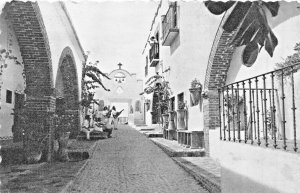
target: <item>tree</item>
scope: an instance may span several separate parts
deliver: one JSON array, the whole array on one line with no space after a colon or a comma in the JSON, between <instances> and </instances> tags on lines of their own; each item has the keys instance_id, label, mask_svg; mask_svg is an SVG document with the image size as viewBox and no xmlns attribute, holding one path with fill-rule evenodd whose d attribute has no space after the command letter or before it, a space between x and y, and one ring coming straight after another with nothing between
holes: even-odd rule
<instances>
[{"instance_id":1,"label":"tree","mask_svg":"<svg viewBox=\"0 0 300 193\"><path fill-rule=\"evenodd\" d=\"M159 112L161 116L161 121L162 119L162 114L167 112L168 111L169 103L169 96L171 95L171 91L169 86L169 82L165 80L163 76L161 76L157 73L156 75L150 77L146 82L147 87L144 89L144 93L148 94L153 93L157 94L158 98L158 106Z\"/></svg>"},{"instance_id":2,"label":"tree","mask_svg":"<svg viewBox=\"0 0 300 193\"><path fill-rule=\"evenodd\" d=\"M111 79L96 66L99 64L99 61L94 62L96 63L89 62L89 64L85 65L84 64L82 75L83 88L81 105L85 107L89 107L91 103L95 103L99 105L101 105L93 98L94 96L94 89L99 88L100 85L105 91L111 91L103 85L102 81L102 77L106 78L110 80Z\"/></svg>"},{"instance_id":3,"label":"tree","mask_svg":"<svg viewBox=\"0 0 300 193\"><path fill-rule=\"evenodd\" d=\"M278 14L279 6L279 2L269 2L257 1L237 2L233 1L223 2L206 1L205 5L212 14L219 15L225 12L235 5L233 9L229 15L223 26L224 30L229 33L236 31L232 42L230 43L239 46L246 45L243 55L243 59L244 63L250 62L250 66L254 63L260 50L261 50L263 46L268 53L272 58L275 49L278 44L278 41L276 37L268 23L266 15L266 10L269 10L273 18Z\"/></svg>"}]
</instances>

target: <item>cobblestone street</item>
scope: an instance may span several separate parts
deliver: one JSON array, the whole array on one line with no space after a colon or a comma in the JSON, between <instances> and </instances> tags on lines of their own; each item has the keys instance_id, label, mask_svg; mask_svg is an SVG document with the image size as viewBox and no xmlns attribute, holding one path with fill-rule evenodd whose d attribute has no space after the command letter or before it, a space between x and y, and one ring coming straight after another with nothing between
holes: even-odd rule
<instances>
[{"instance_id":1,"label":"cobblestone street","mask_svg":"<svg viewBox=\"0 0 300 193\"><path fill-rule=\"evenodd\" d=\"M89 163L85 169L69 189L69 192L114 192L137 193L146 192L148 193L163 192L169 193L208 192L202 188L195 179L190 176L159 148L148 139L137 131L128 126L120 126L119 130L114 130L113 134L113 138L98 141L96 149Z\"/></svg>"}]
</instances>

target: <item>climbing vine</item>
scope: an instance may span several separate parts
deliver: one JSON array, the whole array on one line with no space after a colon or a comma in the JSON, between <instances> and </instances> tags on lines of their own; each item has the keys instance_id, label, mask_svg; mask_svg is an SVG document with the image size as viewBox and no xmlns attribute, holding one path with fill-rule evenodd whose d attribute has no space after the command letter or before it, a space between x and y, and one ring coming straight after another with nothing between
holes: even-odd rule
<instances>
[{"instance_id":1,"label":"climbing vine","mask_svg":"<svg viewBox=\"0 0 300 193\"><path fill-rule=\"evenodd\" d=\"M101 105L93 98L95 93L94 90L95 89L100 87L100 86L106 91L110 91L110 89L106 88L102 82L102 77L106 78L110 80L111 79L96 66L99 64L99 61L94 62L96 63L89 62L89 64L85 65L83 68L82 79L83 85L83 89L81 105L84 107L89 107L91 103L95 103L99 105Z\"/></svg>"}]
</instances>

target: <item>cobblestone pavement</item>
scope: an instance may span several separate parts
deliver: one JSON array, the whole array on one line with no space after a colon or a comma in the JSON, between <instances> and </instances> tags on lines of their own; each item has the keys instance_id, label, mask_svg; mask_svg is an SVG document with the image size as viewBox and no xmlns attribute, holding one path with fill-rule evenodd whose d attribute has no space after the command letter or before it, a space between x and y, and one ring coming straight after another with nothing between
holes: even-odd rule
<instances>
[{"instance_id":1,"label":"cobblestone pavement","mask_svg":"<svg viewBox=\"0 0 300 193\"><path fill-rule=\"evenodd\" d=\"M202 188L195 179L190 176L159 148L148 139L137 131L128 126L122 126L117 130L113 130L113 138L111 138L99 141L94 154L88 165L78 178L74 182L73 186L69 188L69 192L75 193L80 192L98 192L104 193L108 192L141 193L197 193L206 193L207 191Z\"/></svg>"}]
</instances>

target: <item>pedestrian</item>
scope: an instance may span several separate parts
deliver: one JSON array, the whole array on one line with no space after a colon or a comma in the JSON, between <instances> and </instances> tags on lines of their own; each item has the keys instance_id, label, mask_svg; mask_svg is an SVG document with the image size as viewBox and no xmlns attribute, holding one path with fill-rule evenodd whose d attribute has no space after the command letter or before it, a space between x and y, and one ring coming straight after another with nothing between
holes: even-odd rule
<instances>
[{"instance_id":1,"label":"pedestrian","mask_svg":"<svg viewBox=\"0 0 300 193\"><path fill-rule=\"evenodd\" d=\"M89 140L90 140L90 134L93 130L90 126L90 115L86 115L83 124L81 131L85 133L86 133L86 139Z\"/></svg>"},{"instance_id":2,"label":"pedestrian","mask_svg":"<svg viewBox=\"0 0 300 193\"><path fill-rule=\"evenodd\" d=\"M117 130L118 120L118 111L117 113L116 109L114 105L112 108L112 114L111 112L112 116L112 123L111 124L113 125L113 129L116 130Z\"/></svg>"},{"instance_id":3,"label":"pedestrian","mask_svg":"<svg viewBox=\"0 0 300 193\"><path fill-rule=\"evenodd\" d=\"M104 126L104 127L103 131L108 133L108 138L111 138L112 136L111 137L112 133L112 129L111 125L110 116L111 113L107 107L105 106L103 109L101 117L101 121Z\"/></svg>"}]
</instances>

